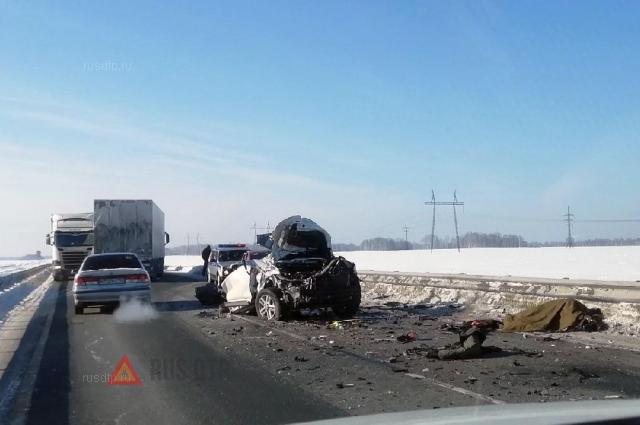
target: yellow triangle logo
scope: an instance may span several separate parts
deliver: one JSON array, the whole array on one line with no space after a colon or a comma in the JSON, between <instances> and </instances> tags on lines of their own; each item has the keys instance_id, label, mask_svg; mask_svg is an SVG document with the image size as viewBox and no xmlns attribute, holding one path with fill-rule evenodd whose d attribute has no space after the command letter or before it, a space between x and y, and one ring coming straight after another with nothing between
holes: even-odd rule
<instances>
[{"instance_id":1,"label":"yellow triangle logo","mask_svg":"<svg viewBox=\"0 0 640 425\"><path fill-rule=\"evenodd\" d=\"M142 383L139 377L133 368L127 356L124 354L114 371L111 375L108 381L109 385L141 385Z\"/></svg>"}]
</instances>

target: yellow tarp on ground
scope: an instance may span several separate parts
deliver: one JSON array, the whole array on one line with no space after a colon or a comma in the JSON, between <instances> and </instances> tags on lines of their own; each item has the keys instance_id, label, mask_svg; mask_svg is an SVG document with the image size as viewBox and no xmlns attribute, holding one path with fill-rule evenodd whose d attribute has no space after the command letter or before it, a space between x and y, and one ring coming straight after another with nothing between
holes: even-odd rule
<instances>
[{"instance_id":1,"label":"yellow tarp on ground","mask_svg":"<svg viewBox=\"0 0 640 425\"><path fill-rule=\"evenodd\" d=\"M563 299L546 302L513 315L507 315L504 320L502 330L507 332L528 331L562 331L571 330L580 327L589 314L591 310L581 303L572 299Z\"/></svg>"}]
</instances>

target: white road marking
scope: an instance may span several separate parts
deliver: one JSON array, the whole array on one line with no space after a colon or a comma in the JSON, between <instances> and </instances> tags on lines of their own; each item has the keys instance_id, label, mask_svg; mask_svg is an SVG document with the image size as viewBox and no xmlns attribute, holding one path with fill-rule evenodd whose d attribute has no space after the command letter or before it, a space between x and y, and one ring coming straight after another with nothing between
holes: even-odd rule
<instances>
[{"instance_id":1,"label":"white road marking","mask_svg":"<svg viewBox=\"0 0 640 425\"><path fill-rule=\"evenodd\" d=\"M507 404L506 402L486 395L469 390L436 380L436 379L425 377L424 382L462 394L480 400L493 404ZM289 337L298 340L306 341L312 345L320 347L325 347L325 346L300 335L274 327L263 321L254 319L244 316L232 314L234 318L243 320L261 327L270 329L272 331ZM376 361L381 364L386 365L386 362L380 361L382 360L369 359L371 361ZM346 350L340 349L337 351L341 351L347 354L355 354Z\"/></svg>"}]
</instances>

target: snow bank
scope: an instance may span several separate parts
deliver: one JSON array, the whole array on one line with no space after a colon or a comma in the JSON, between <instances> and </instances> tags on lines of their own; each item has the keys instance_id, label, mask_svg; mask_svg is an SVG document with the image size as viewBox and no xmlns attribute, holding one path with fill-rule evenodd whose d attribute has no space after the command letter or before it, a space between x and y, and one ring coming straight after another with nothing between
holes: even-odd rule
<instances>
[{"instance_id":1,"label":"snow bank","mask_svg":"<svg viewBox=\"0 0 640 425\"><path fill-rule=\"evenodd\" d=\"M42 259L38 260L0 260L0 276L5 276L14 273L30 269L41 265L48 264L52 261L49 259Z\"/></svg>"},{"instance_id":2,"label":"snow bank","mask_svg":"<svg viewBox=\"0 0 640 425\"><path fill-rule=\"evenodd\" d=\"M173 255L169 256L166 256L164 261L165 271L201 275L203 263L202 257L198 255Z\"/></svg>"},{"instance_id":3,"label":"snow bank","mask_svg":"<svg viewBox=\"0 0 640 425\"><path fill-rule=\"evenodd\" d=\"M459 253L455 250L435 250L431 252L424 250L400 251L359 251L338 253L356 264L357 270L391 271L427 273L458 274L462 273L475 275L531 277L561 279L567 278L574 279L621 281L640 281L640 245L626 247L577 247L572 249L555 247L549 248L482 248L464 249Z\"/></svg>"},{"instance_id":4,"label":"snow bank","mask_svg":"<svg viewBox=\"0 0 640 425\"><path fill-rule=\"evenodd\" d=\"M199 255L171 255L165 257L165 267L174 267L178 266L187 267L201 266L203 263L202 257Z\"/></svg>"},{"instance_id":5,"label":"snow bank","mask_svg":"<svg viewBox=\"0 0 640 425\"><path fill-rule=\"evenodd\" d=\"M572 284L567 281L533 278L530 281L496 277L492 280L486 277L473 278L466 275L437 275L383 272L359 272L363 294L363 305L376 305L389 301L411 304L443 305L456 304L469 318L478 317L488 317L502 319L505 314L512 314L546 301L562 298L575 298L591 308L597 307L602 310L610 333L638 334L640 330L640 285L630 282L628 287L612 285L607 282L603 285L584 286L579 282Z\"/></svg>"}]
</instances>

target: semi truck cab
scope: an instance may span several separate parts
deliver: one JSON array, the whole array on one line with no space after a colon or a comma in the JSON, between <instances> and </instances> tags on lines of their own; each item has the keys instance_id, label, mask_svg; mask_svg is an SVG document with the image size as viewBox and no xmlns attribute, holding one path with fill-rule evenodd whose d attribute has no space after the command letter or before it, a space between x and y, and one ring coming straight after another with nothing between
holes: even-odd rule
<instances>
[{"instance_id":1,"label":"semi truck cab","mask_svg":"<svg viewBox=\"0 0 640 425\"><path fill-rule=\"evenodd\" d=\"M87 255L92 254L94 248L93 213L74 213L72 214L52 214L50 221L50 233L46 235L46 244L52 247L52 269L53 276L56 281L66 280L77 271Z\"/></svg>"}]
</instances>

